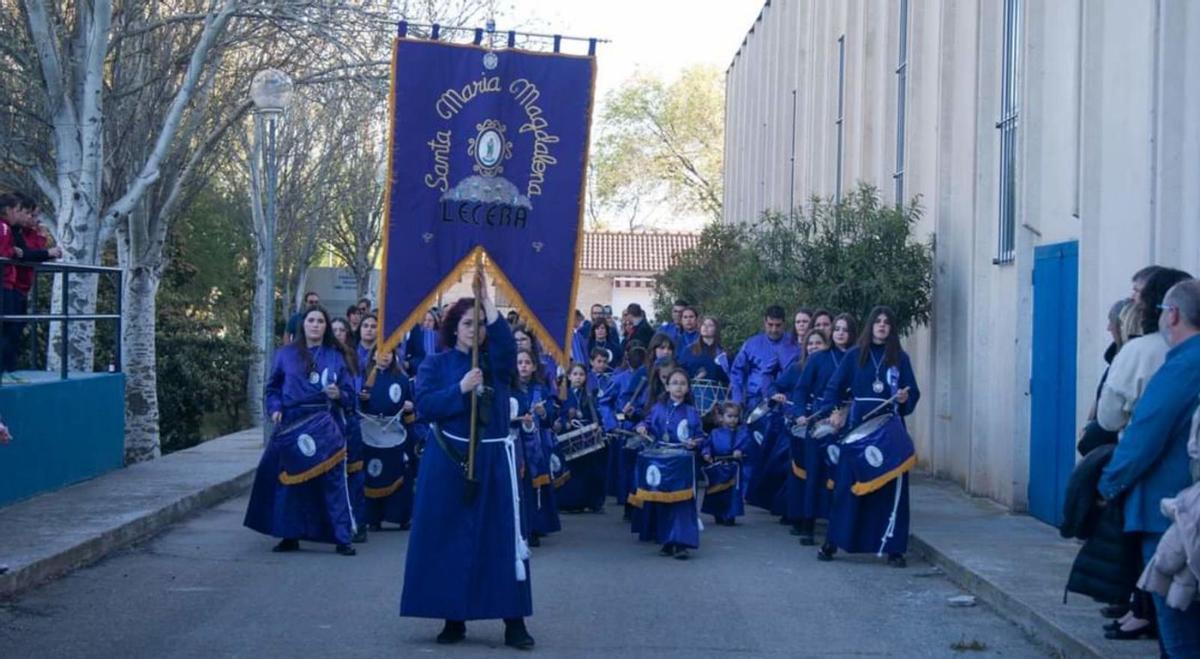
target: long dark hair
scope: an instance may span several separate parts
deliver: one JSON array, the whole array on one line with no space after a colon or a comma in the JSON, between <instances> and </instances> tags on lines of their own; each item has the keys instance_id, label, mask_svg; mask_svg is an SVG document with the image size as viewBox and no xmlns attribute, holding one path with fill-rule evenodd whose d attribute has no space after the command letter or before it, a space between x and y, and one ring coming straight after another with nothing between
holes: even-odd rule
<instances>
[{"instance_id":1,"label":"long dark hair","mask_svg":"<svg viewBox=\"0 0 1200 659\"><path fill-rule=\"evenodd\" d=\"M652 336L647 349L647 359L657 359L656 354L656 349L660 346L664 344L670 345L673 353L676 346L674 340L668 335L662 332L657 332Z\"/></svg>"},{"instance_id":2,"label":"long dark hair","mask_svg":"<svg viewBox=\"0 0 1200 659\"><path fill-rule=\"evenodd\" d=\"M702 327L705 321L711 320L714 324L715 330L713 338L713 343L710 347L705 344L702 336L698 338L690 345L688 349L693 355L702 356L715 357L721 349L721 342L720 323L715 317L706 315L700 318L698 327Z\"/></svg>"},{"instance_id":3,"label":"long dark hair","mask_svg":"<svg viewBox=\"0 0 1200 659\"><path fill-rule=\"evenodd\" d=\"M306 373L313 369L313 362L311 353L308 349L306 336L303 328L304 322L311 313L319 311L326 323L321 343L323 347L331 348L341 355L350 373L357 373L357 356L350 351L349 347L337 340L333 333L331 320L328 311L322 306L318 305L305 311L301 317L300 330L294 337L289 347L294 350L303 364Z\"/></svg>"},{"instance_id":4,"label":"long dark hair","mask_svg":"<svg viewBox=\"0 0 1200 659\"><path fill-rule=\"evenodd\" d=\"M516 354L517 359L522 354L528 355L534 366L533 373L530 378L529 385L539 384L544 385L543 370L542 365L535 351L531 349L517 349ZM520 388L520 375L515 369L512 383L514 387Z\"/></svg>"},{"instance_id":5,"label":"long dark hair","mask_svg":"<svg viewBox=\"0 0 1200 659\"><path fill-rule=\"evenodd\" d=\"M873 326L880 317L884 317L891 328L884 344L884 356L882 365L890 367L899 365L901 349L899 339L895 312L888 306L881 305L873 308L869 314L860 334L857 344L859 350L858 361L860 367L866 365L870 358L870 352L873 341Z\"/></svg>"},{"instance_id":6,"label":"long dark hair","mask_svg":"<svg viewBox=\"0 0 1200 659\"><path fill-rule=\"evenodd\" d=\"M837 347L833 340L832 334L837 325L838 321L845 321L847 326L847 333L849 337L846 349L852 347L857 338L856 335L858 333L857 320L853 314L846 312L837 315L833 320L833 327L831 328L830 341L831 347Z\"/></svg>"},{"instance_id":7,"label":"long dark hair","mask_svg":"<svg viewBox=\"0 0 1200 659\"><path fill-rule=\"evenodd\" d=\"M1142 289L1140 296L1141 329L1144 336L1158 331L1159 306L1163 301L1168 290L1178 282L1192 279L1191 275L1186 272L1172 268L1160 267L1151 274Z\"/></svg>"},{"instance_id":8,"label":"long dark hair","mask_svg":"<svg viewBox=\"0 0 1200 659\"><path fill-rule=\"evenodd\" d=\"M676 362L671 358L665 358L660 362L656 363L648 370L646 387L647 393L646 402L644 406L644 416L648 416L653 407L661 398L665 392L665 388L661 381L661 375L665 372L672 372L678 368Z\"/></svg>"}]
</instances>

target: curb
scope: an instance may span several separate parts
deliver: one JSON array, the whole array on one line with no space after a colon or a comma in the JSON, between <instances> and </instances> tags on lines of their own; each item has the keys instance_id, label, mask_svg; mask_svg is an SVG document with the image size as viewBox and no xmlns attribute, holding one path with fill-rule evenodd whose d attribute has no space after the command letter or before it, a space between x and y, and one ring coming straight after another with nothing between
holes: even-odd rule
<instances>
[{"instance_id":1,"label":"curb","mask_svg":"<svg viewBox=\"0 0 1200 659\"><path fill-rule=\"evenodd\" d=\"M179 498L147 514L106 531L58 553L15 568L0 577L0 600L10 599L17 595L100 560L112 553L156 534L165 528L196 512L210 508L249 489L253 481L255 469L251 468L237 476L208 486Z\"/></svg>"},{"instance_id":2,"label":"curb","mask_svg":"<svg viewBox=\"0 0 1200 659\"><path fill-rule=\"evenodd\" d=\"M1017 625L1024 631L1057 651L1062 658L1103 658L1108 656L1087 641L1072 634L1050 619L1038 613L1036 609L1007 593L991 581L951 558L923 539L919 532L910 532L910 543L911 549L936 566L942 569L948 578L992 607L998 614Z\"/></svg>"}]
</instances>

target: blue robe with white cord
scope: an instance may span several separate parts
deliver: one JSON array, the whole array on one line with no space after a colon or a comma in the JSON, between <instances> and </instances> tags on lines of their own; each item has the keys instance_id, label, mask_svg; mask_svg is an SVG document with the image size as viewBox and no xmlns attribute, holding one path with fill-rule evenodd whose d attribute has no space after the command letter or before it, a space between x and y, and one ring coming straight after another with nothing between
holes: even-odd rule
<instances>
[{"instance_id":1,"label":"blue robe with white cord","mask_svg":"<svg viewBox=\"0 0 1200 659\"><path fill-rule=\"evenodd\" d=\"M337 544L349 544L355 529L347 487L344 415L354 413L354 382L341 352L329 345L310 348L292 344L276 352L272 371L265 387L267 414L282 412L282 417L265 449L257 470L244 523L249 528L274 537ZM341 395L338 401L331 401L322 390L328 384L337 384ZM311 368L306 369L300 350L308 350L311 357Z\"/></svg>"},{"instance_id":2,"label":"blue robe with white cord","mask_svg":"<svg viewBox=\"0 0 1200 659\"><path fill-rule=\"evenodd\" d=\"M853 491L855 479L852 460L838 460L827 541L848 552L854 553L901 554L907 550L910 517L907 468L900 469L882 486L860 495ZM905 404L891 403L891 411L902 417L911 414L921 396L906 352L900 351L897 365L884 364L884 346L872 344L865 364L859 365L859 347L847 351L837 370L827 383L818 414L826 414L846 399L847 389L852 402L847 429L851 431L863 421L864 417L904 387L910 390ZM836 444L829 451L844 453ZM880 391L876 391L876 382L882 384Z\"/></svg>"},{"instance_id":3,"label":"blue robe with white cord","mask_svg":"<svg viewBox=\"0 0 1200 659\"><path fill-rule=\"evenodd\" d=\"M485 386L493 388L489 404L480 406L481 422L475 464L476 494L469 502L464 497L464 467L433 440L424 452L407 555L399 614L404 616L459 620L514 618L532 615L532 599L527 547L521 531L517 451L511 431L510 384L516 372L515 344L507 321L502 316L487 325L487 338L480 361ZM465 459L470 433L470 395L460 392L459 381L471 369L471 355L456 348L426 357L417 376L417 416L440 429L448 446Z\"/></svg>"}]
</instances>

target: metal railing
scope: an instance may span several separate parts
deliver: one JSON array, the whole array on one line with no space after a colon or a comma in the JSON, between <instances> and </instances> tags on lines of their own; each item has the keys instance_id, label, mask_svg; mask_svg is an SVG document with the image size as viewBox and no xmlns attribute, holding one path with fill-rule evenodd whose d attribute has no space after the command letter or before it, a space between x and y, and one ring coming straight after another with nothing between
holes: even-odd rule
<instances>
[{"instance_id":1,"label":"metal railing","mask_svg":"<svg viewBox=\"0 0 1200 659\"><path fill-rule=\"evenodd\" d=\"M109 370L115 372L121 370L121 322L123 306L121 277L123 272L122 268L68 263L34 262L0 258L0 274L10 267L30 268L35 274L29 295L30 307L38 300L38 282L40 274L51 274L61 280L60 313L41 313L7 314L0 307L0 324L7 320L14 320L34 324L34 339L38 324L63 323L59 338L60 344L60 379L67 379L69 370L70 323L102 321L115 321L114 358ZM75 314L71 312L71 275L109 275L114 278L115 302L115 313ZM31 340L31 354L35 363L38 346L37 340ZM47 349L49 340L47 332Z\"/></svg>"}]
</instances>

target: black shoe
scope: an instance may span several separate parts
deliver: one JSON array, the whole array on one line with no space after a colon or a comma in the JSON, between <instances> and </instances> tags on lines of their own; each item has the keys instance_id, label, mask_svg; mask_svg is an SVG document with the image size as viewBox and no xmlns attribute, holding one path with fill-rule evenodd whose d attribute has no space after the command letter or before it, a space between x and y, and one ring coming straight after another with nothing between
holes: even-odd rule
<instances>
[{"instance_id":1,"label":"black shoe","mask_svg":"<svg viewBox=\"0 0 1200 659\"><path fill-rule=\"evenodd\" d=\"M273 547L272 551L278 553L298 551L300 547L298 539L283 539Z\"/></svg>"},{"instance_id":2,"label":"black shoe","mask_svg":"<svg viewBox=\"0 0 1200 659\"><path fill-rule=\"evenodd\" d=\"M338 544L335 549L337 554L344 556L355 556L357 553L356 549L350 544Z\"/></svg>"},{"instance_id":3,"label":"black shoe","mask_svg":"<svg viewBox=\"0 0 1200 659\"><path fill-rule=\"evenodd\" d=\"M674 556L676 552L675 546L668 544L667 545L663 545L659 552L660 555L665 556Z\"/></svg>"},{"instance_id":4,"label":"black shoe","mask_svg":"<svg viewBox=\"0 0 1200 659\"><path fill-rule=\"evenodd\" d=\"M1129 605L1109 605L1104 607L1099 611L1104 618L1116 619L1122 618L1125 614L1129 612Z\"/></svg>"},{"instance_id":5,"label":"black shoe","mask_svg":"<svg viewBox=\"0 0 1200 659\"><path fill-rule=\"evenodd\" d=\"M372 532L382 532L383 528L381 523L376 523L368 525L368 530Z\"/></svg>"},{"instance_id":6,"label":"black shoe","mask_svg":"<svg viewBox=\"0 0 1200 659\"><path fill-rule=\"evenodd\" d=\"M827 543L818 549L817 558L820 561L833 561L836 551L836 547Z\"/></svg>"},{"instance_id":7,"label":"black shoe","mask_svg":"<svg viewBox=\"0 0 1200 659\"><path fill-rule=\"evenodd\" d=\"M888 556L887 561L888 566L896 568L905 568L907 564L905 556L902 554L893 554Z\"/></svg>"},{"instance_id":8,"label":"black shoe","mask_svg":"<svg viewBox=\"0 0 1200 659\"><path fill-rule=\"evenodd\" d=\"M408 531L411 527L411 523L409 522L404 522L399 525L399 530L404 531Z\"/></svg>"},{"instance_id":9,"label":"black shoe","mask_svg":"<svg viewBox=\"0 0 1200 659\"><path fill-rule=\"evenodd\" d=\"M362 544L368 542L368 534L366 528L361 528L352 536L352 542L356 544Z\"/></svg>"},{"instance_id":10,"label":"black shoe","mask_svg":"<svg viewBox=\"0 0 1200 659\"><path fill-rule=\"evenodd\" d=\"M541 547L540 536L536 535L532 535L528 540L528 547Z\"/></svg>"},{"instance_id":11,"label":"black shoe","mask_svg":"<svg viewBox=\"0 0 1200 659\"><path fill-rule=\"evenodd\" d=\"M1121 622L1118 620L1112 620L1104 625L1103 626L1103 630L1106 632L1115 631L1119 630L1121 626Z\"/></svg>"},{"instance_id":12,"label":"black shoe","mask_svg":"<svg viewBox=\"0 0 1200 659\"><path fill-rule=\"evenodd\" d=\"M791 529L789 530L789 534L793 536L803 536L804 532L800 525L793 525Z\"/></svg>"},{"instance_id":13,"label":"black shoe","mask_svg":"<svg viewBox=\"0 0 1200 659\"><path fill-rule=\"evenodd\" d=\"M459 642L465 639L465 633L466 629L464 621L456 621L446 620L442 631L437 636L435 641L439 644L451 644Z\"/></svg>"},{"instance_id":14,"label":"black shoe","mask_svg":"<svg viewBox=\"0 0 1200 659\"><path fill-rule=\"evenodd\" d=\"M603 506L599 506L601 507L595 507L590 510L591 513L596 514L604 514L605 510Z\"/></svg>"},{"instance_id":15,"label":"black shoe","mask_svg":"<svg viewBox=\"0 0 1200 659\"><path fill-rule=\"evenodd\" d=\"M524 650L529 650L533 648L535 644L533 637L528 632L522 618L505 620L505 645L514 648Z\"/></svg>"},{"instance_id":16,"label":"black shoe","mask_svg":"<svg viewBox=\"0 0 1200 659\"><path fill-rule=\"evenodd\" d=\"M799 544L803 546L815 546L815 539L813 534L809 533L805 533L800 536L799 540Z\"/></svg>"},{"instance_id":17,"label":"black shoe","mask_svg":"<svg viewBox=\"0 0 1200 659\"><path fill-rule=\"evenodd\" d=\"M673 557L677 560L688 560L690 556L689 551L685 548L681 547L675 552Z\"/></svg>"},{"instance_id":18,"label":"black shoe","mask_svg":"<svg viewBox=\"0 0 1200 659\"><path fill-rule=\"evenodd\" d=\"M1154 638L1155 634L1152 623L1131 632L1120 629L1105 632L1105 638L1112 640L1135 640L1143 638Z\"/></svg>"}]
</instances>

